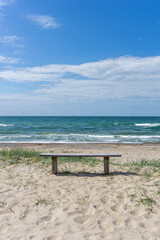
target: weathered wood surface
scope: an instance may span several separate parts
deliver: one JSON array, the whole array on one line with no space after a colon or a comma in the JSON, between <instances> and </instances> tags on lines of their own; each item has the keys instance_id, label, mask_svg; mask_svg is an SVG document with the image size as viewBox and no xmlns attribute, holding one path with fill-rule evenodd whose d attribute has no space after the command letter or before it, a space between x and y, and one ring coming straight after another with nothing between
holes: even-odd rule
<instances>
[{"instance_id":1,"label":"weathered wood surface","mask_svg":"<svg viewBox=\"0 0 160 240\"><path fill-rule=\"evenodd\" d=\"M52 174L54 174L58 173L57 162L57 157L52 157Z\"/></svg>"},{"instance_id":2,"label":"weathered wood surface","mask_svg":"<svg viewBox=\"0 0 160 240\"><path fill-rule=\"evenodd\" d=\"M39 155L42 157L120 157L123 155L119 154L88 154L84 153L86 154L78 153L43 153Z\"/></svg>"},{"instance_id":3,"label":"weathered wood surface","mask_svg":"<svg viewBox=\"0 0 160 240\"><path fill-rule=\"evenodd\" d=\"M104 157L104 174L109 174L109 157Z\"/></svg>"}]
</instances>

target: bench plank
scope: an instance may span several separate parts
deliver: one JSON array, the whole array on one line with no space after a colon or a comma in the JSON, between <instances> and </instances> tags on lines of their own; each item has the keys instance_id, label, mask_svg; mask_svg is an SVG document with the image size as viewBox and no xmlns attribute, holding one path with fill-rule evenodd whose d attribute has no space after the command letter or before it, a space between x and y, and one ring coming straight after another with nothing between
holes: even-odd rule
<instances>
[{"instance_id":1,"label":"bench plank","mask_svg":"<svg viewBox=\"0 0 160 240\"><path fill-rule=\"evenodd\" d=\"M119 154L90 154L74 153L43 153L41 154L40 155L40 156L47 157L120 157L123 155Z\"/></svg>"}]
</instances>

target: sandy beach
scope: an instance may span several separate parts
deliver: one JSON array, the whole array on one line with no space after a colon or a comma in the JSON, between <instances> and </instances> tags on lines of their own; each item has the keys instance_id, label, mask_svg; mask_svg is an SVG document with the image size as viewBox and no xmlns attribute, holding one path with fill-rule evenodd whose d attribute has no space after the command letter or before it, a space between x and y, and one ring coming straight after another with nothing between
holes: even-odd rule
<instances>
[{"instance_id":1,"label":"sandy beach","mask_svg":"<svg viewBox=\"0 0 160 240\"><path fill-rule=\"evenodd\" d=\"M138 165L133 166L125 163L138 162L144 160L157 162L160 158L160 144L15 144L0 143L0 150L7 149L20 148L34 150L41 152L69 153L118 153L122 154L122 158L114 159L110 159L114 162L110 166L111 175L107 176L103 175L103 161L96 164L77 162L59 163L59 175L51 175L51 165L43 165L38 163L28 164L23 163L15 164L4 164L1 159L0 172L0 240L10 239L11 240L26 240L30 239L37 240L99 240L103 239L108 240L160 240L160 173L159 168L147 165L140 169L137 168Z\"/></svg>"}]
</instances>

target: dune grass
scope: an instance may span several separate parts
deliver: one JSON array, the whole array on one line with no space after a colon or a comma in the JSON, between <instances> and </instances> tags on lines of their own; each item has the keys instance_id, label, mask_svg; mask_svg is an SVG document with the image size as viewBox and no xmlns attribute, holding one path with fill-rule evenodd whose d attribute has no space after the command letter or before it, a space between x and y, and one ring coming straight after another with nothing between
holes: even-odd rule
<instances>
[{"instance_id":1,"label":"dune grass","mask_svg":"<svg viewBox=\"0 0 160 240\"><path fill-rule=\"evenodd\" d=\"M40 152L33 150L18 148L14 148L16 149L4 149L0 150L0 162L3 163L11 165L14 164L22 163L31 164L36 162L45 165L47 165L51 163L51 158L45 157L40 157ZM82 158L74 157L67 158L62 157L64 158L58 158L59 163L63 163L70 162L70 163L74 162L89 163L92 165L94 165L103 160L99 160L95 158L88 158L80 157Z\"/></svg>"},{"instance_id":2,"label":"dune grass","mask_svg":"<svg viewBox=\"0 0 160 240\"><path fill-rule=\"evenodd\" d=\"M53 199L49 199L45 197L42 198L41 196L38 196L35 200L34 206L43 205L50 205L54 206L54 200Z\"/></svg>"},{"instance_id":3,"label":"dune grass","mask_svg":"<svg viewBox=\"0 0 160 240\"><path fill-rule=\"evenodd\" d=\"M16 149L9 149L11 150L6 149L2 149L0 152L0 159L1 163L5 163L10 165L14 164L23 163L27 163L32 162L39 161L39 152L37 151L24 149L18 148L14 148Z\"/></svg>"},{"instance_id":4,"label":"dune grass","mask_svg":"<svg viewBox=\"0 0 160 240\"><path fill-rule=\"evenodd\" d=\"M44 165L46 164L47 165L51 163L51 158L45 157L40 157L40 152L38 151L27 149L19 148L15 148L13 149L4 149L0 150L0 162L3 163L11 165L14 164L22 163L31 164L36 162ZM109 161L111 165L114 165L122 167L126 167L137 172L138 172L144 168L145 170L145 167L150 167L156 171L155 169L160 170L160 159L155 161L155 160L150 161L148 160L143 160L134 162L120 163L120 161L113 160ZM69 157L71 158L66 157L58 158L59 163L76 162L93 165L93 166L98 163L103 162L103 159L99 159L91 157ZM144 174L147 178L151 175L149 172L145 171Z\"/></svg>"},{"instance_id":5,"label":"dune grass","mask_svg":"<svg viewBox=\"0 0 160 240\"><path fill-rule=\"evenodd\" d=\"M127 167L131 170L135 170L134 171L138 172L144 168L146 167L150 167L160 170L160 159L158 160L146 160L142 159L144 160L138 161L123 163L118 162L115 160L110 161L110 164L113 165L125 167Z\"/></svg>"}]
</instances>

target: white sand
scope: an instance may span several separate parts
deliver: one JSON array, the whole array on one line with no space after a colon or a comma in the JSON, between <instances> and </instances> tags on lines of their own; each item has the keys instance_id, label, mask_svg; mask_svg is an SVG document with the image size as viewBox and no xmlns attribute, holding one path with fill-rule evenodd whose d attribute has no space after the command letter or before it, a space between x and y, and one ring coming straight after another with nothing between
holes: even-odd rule
<instances>
[{"instance_id":1,"label":"white sand","mask_svg":"<svg viewBox=\"0 0 160 240\"><path fill-rule=\"evenodd\" d=\"M37 165L29 166L22 164L6 166L5 168L0 167L0 240L26 240L30 239L37 240L99 240L103 239L108 240L160 240L160 207L159 203L160 197L160 177L159 172L155 172L151 178L147 179L141 176L134 174L136 172L121 168L117 166L111 166L111 172L117 172L119 173L111 176L104 176L98 173L103 173L103 163L93 166L84 165L74 163L76 164L65 164L59 166L59 171L67 170L71 170L70 174L51 175L51 166L43 168ZM142 159L147 154L147 159L158 159L160 155L159 145L132 146L128 145L112 145L102 146L98 145L97 148L93 147L83 147L83 152L102 152L121 153L124 155L122 161L127 161L131 159ZM135 206L142 198L142 194L154 199L159 205L154 205L150 215L146 205ZM82 152L82 145L78 146L78 151L76 146L69 147L64 144L62 148L56 146L56 152L66 152L64 151ZM35 149L50 150L50 146L46 147L42 145L38 147L34 145ZM77 174L76 172L81 170L90 172L90 174L81 173Z\"/></svg>"}]
</instances>

